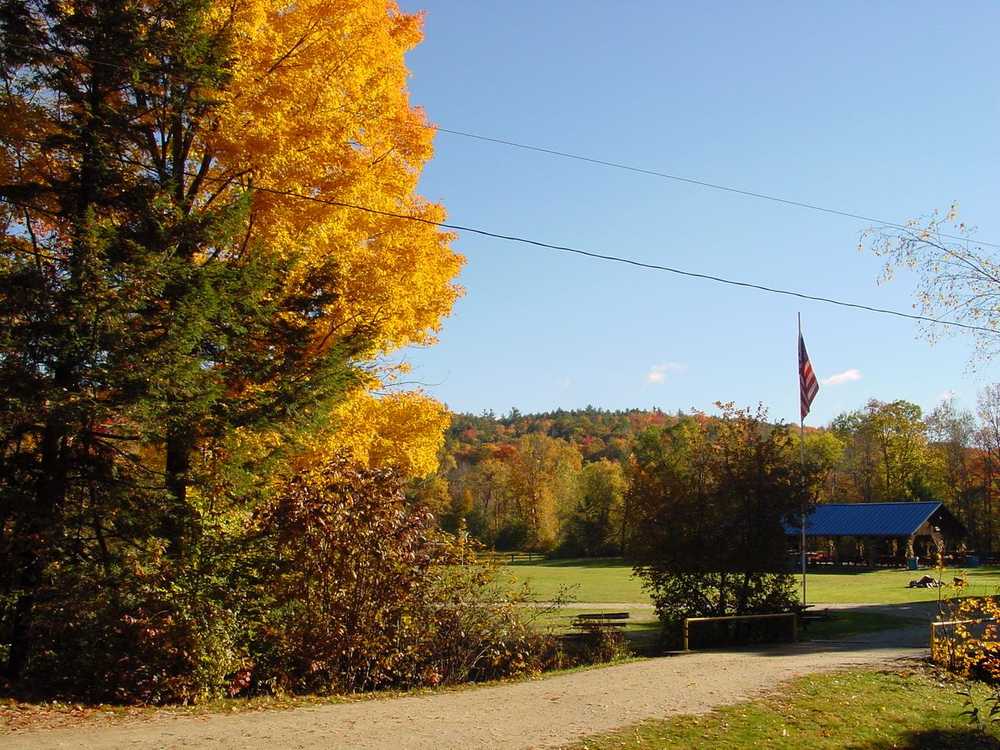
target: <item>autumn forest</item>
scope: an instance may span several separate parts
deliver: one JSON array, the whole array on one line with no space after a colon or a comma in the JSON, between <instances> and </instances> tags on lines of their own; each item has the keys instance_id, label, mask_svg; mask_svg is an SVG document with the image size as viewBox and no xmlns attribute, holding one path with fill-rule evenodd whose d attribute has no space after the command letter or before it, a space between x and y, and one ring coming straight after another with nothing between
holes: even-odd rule
<instances>
[{"instance_id":1,"label":"autumn forest","mask_svg":"<svg viewBox=\"0 0 1000 750\"><path fill-rule=\"evenodd\" d=\"M453 532L463 529L490 549L532 549L570 556L620 555L629 537L628 491L637 446L688 420L711 421L706 415L635 410L610 411L592 408L523 416L515 409L505 416L453 414L437 473L414 484L411 493L436 509L442 527ZM944 501L969 529L968 547L988 554L1000 544L996 502L1000 467L1000 386L984 388L975 413L960 410L948 399L925 414L918 405L904 401L884 402L872 400L857 410L841 414L825 427L805 429L805 455L816 476L814 502L884 502L931 499ZM797 444L797 426L789 436Z\"/></svg>"}]
</instances>

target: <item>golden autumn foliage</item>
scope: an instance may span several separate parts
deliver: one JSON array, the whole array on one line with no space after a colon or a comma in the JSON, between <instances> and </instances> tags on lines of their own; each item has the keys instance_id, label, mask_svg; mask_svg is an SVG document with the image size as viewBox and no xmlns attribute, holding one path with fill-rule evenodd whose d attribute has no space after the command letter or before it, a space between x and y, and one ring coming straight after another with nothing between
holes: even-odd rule
<instances>
[{"instance_id":1,"label":"golden autumn foliage","mask_svg":"<svg viewBox=\"0 0 1000 750\"><path fill-rule=\"evenodd\" d=\"M997 644L1000 637L1000 602L995 596L948 599L937 623L932 624L931 660L963 676L984 680L995 684L1000 682L1000 648ZM963 589L967 584L967 577L964 573L954 579Z\"/></svg>"},{"instance_id":2,"label":"golden autumn foliage","mask_svg":"<svg viewBox=\"0 0 1000 750\"><path fill-rule=\"evenodd\" d=\"M290 297L322 293L330 300L323 315L289 322L310 331L316 356L346 340L365 342L363 350L352 353L356 362L371 362L405 346L431 344L462 290L455 281L464 259L450 248L453 235L430 224L334 205L326 199L438 222L445 218L444 207L424 200L416 190L422 168L433 155L433 132L423 111L409 103L405 54L422 40L422 15L403 13L393 0L215 0L211 21L230 42L228 83L208 97L219 100L209 124L194 131L185 157L187 192L194 204L209 206L250 190L251 204L244 238L221 251L239 259L250 253L279 255L288 269L285 292ZM387 462L423 474L428 468L428 447L440 440L441 407L422 395L397 395L382 405L370 394L356 393L338 416L353 440L349 451L371 463ZM6 98L0 139L19 143L18 158L0 152L0 182L12 181L14 173L58 173L74 164L52 164L32 145L45 132L44 116L35 116L27 99ZM430 432L405 434L415 453L405 460L388 443L404 435L397 425L392 433L376 434L370 424L388 425L391 420L377 419L355 429L350 420L364 402L368 413L398 414L404 400L408 428ZM151 142L167 129L151 106L144 126ZM383 366L380 377L367 383L375 391L395 374ZM35 230L50 229L42 213ZM274 441L273 435L253 438L264 444ZM135 148L134 159L145 159L143 148ZM360 444L362 433L372 444Z\"/></svg>"},{"instance_id":3,"label":"golden autumn foliage","mask_svg":"<svg viewBox=\"0 0 1000 750\"><path fill-rule=\"evenodd\" d=\"M445 407L437 401L417 392L403 392L377 397L359 388L337 409L333 433L325 447L326 451L345 453L363 466L395 468L408 476L425 476L437 469L438 455L450 417Z\"/></svg>"},{"instance_id":4,"label":"golden autumn foliage","mask_svg":"<svg viewBox=\"0 0 1000 750\"><path fill-rule=\"evenodd\" d=\"M313 196L436 221L444 220L444 208L427 202L415 192L422 167L432 156L432 132L421 109L409 106L404 55L421 40L421 16L402 13L396 3L379 0L307 0L293 4L271 0L245 0L235 5L219 2L218 19L231 24L235 63L218 122L199 146L212 161L210 187L230 184L255 187L247 246L291 258L293 270L287 281L289 295L301 292L306 280L336 293L323 326L313 332L317 354L354 330L364 330L370 343L362 357L379 357L406 345L433 343L441 323L462 291L454 282L464 260L448 246L453 236L431 225L301 198ZM379 399L361 388L338 409L335 434L310 448L323 455L340 448L368 465L390 465L413 475L433 471L446 420L442 406L420 393L399 393Z\"/></svg>"},{"instance_id":5,"label":"golden autumn foliage","mask_svg":"<svg viewBox=\"0 0 1000 750\"><path fill-rule=\"evenodd\" d=\"M515 608L499 618L489 577L453 564L467 559L465 548L436 529L431 511L403 494L410 478L433 471L448 416L443 406L420 392L404 392L392 351L431 343L461 290L454 282L463 262L437 224L445 211L417 194L419 175L431 154L432 130L407 98L405 54L420 40L421 20L386 0L174 0L162 3L43 3L9 0L0 23L0 144L0 361L0 572L0 670L5 684L40 695L154 703L279 690L337 691L498 677L530 670L546 642L518 621Z\"/></svg>"},{"instance_id":6,"label":"golden autumn foliage","mask_svg":"<svg viewBox=\"0 0 1000 750\"><path fill-rule=\"evenodd\" d=\"M377 327L374 353L382 354L404 345L431 343L443 316L447 315L460 291L453 282L463 260L447 247L452 236L430 225L267 192L271 189L299 195L326 197L375 209L443 221L443 207L425 202L415 191L421 168L432 155L432 133L421 110L409 106L404 54L421 40L420 17L401 13L395 3L367 0L308 0L291 4L269 0L247 0L237 6L233 23L235 68L218 123L202 147L216 160L216 179L250 174L255 191L252 213L253 237L270 251L287 253L297 260L299 273L288 280L291 288L309 271L324 270L335 283L339 298L334 304L341 327L365 324ZM329 331L317 331L318 343Z\"/></svg>"}]
</instances>

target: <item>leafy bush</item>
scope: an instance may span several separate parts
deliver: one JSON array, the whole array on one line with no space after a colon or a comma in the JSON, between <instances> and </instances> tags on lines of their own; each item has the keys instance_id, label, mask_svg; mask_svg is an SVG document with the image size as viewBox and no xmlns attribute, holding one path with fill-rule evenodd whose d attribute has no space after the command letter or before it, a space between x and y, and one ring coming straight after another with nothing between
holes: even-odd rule
<instances>
[{"instance_id":1,"label":"leafy bush","mask_svg":"<svg viewBox=\"0 0 1000 750\"><path fill-rule=\"evenodd\" d=\"M623 633L614 627L598 626L587 630L577 639L576 647L569 656L576 664L600 664L613 662L631 656L632 652Z\"/></svg>"},{"instance_id":2,"label":"leafy bush","mask_svg":"<svg viewBox=\"0 0 1000 750\"><path fill-rule=\"evenodd\" d=\"M1000 601L995 597L971 597L951 600L945 610L939 617L940 622L956 622L956 625L945 625L935 628L935 636L931 652L932 661L960 675L1000 685L1000 609Z\"/></svg>"},{"instance_id":3,"label":"leafy bush","mask_svg":"<svg viewBox=\"0 0 1000 750\"><path fill-rule=\"evenodd\" d=\"M275 570L269 588L273 598L253 644L253 687L313 692L350 691L479 680L538 671L550 644L521 621L513 602L502 602L489 570L480 565L450 536L438 532L428 510L406 507L400 478L391 472L361 470L340 459L295 479L278 501L259 518L261 533L272 547Z\"/></svg>"},{"instance_id":4,"label":"leafy bush","mask_svg":"<svg viewBox=\"0 0 1000 750\"><path fill-rule=\"evenodd\" d=\"M113 581L93 578L85 567L52 571L50 582L37 601L33 637L38 645L29 663L24 685L35 698L55 696L121 703L189 703L221 694L245 661L244 624L232 606L235 593L208 577L178 572L172 562L162 559L141 568L137 567Z\"/></svg>"},{"instance_id":5,"label":"leafy bush","mask_svg":"<svg viewBox=\"0 0 1000 750\"><path fill-rule=\"evenodd\" d=\"M700 415L679 419L675 424L641 434L637 440L629 492L633 530L627 546L637 574L643 578L669 635L679 636L679 622L683 617L739 615L786 611L796 601L791 577L785 571L786 538L783 521L801 507L803 482L786 427L768 425L765 411L736 410L730 404L719 404L724 416L716 419Z\"/></svg>"},{"instance_id":6,"label":"leafy bush","mask_svg":"<svg viewBox=\"0 0 1000 750\"><path fill-rule=\"evenodd\" d=\"M20 687L36 697L58 697L129 703L191 703L218 696L268 692L343 692L444 684L534 673L559 662L556 641L531 629L519 614L518 603L496 585L493 568L475 563L473 552L436 528L429 510L405 503L400 476L390 471L360 469L345 459L334 459L295 477L242 524L204 519L184 559L169 555L155 542L120 552L109 569L79 559L72 565L51 565L35 604L33 638L37 646Z\"/></svg>"}]
</instances>

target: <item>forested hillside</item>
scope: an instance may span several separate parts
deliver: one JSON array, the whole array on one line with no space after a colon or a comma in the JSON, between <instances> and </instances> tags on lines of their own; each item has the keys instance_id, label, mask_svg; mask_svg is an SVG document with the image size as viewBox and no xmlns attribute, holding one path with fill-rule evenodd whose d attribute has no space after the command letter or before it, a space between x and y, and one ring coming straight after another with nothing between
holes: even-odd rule
<instances>
[{"instance_id":1,"label":"forested hillside","mask_svg":"<svg viewBox=\"0 0 1000 750\"><path fill-rule=\"evenodd\" d=\"M637 410L613 411L590 408L533 414L453 414L438 472L416 484L411 493L434 509L442 527L452 532L463 529L490 548L553 551L568 555L619 554L628 536L629 496L636 440L643 435L655 440L688 420L714 420L706 415ZM975 413L958 409L952 401L944 401L927 414L913 402L870 400L860 408L840 415L823 428L806 428L806 460L816 481L813 491L816 502L867 502L936 499L944 501L969 528L968 547L990 552L996 545L995 503L1000 463L1000 385L982 390ZM797 430L791 432L797 452Z\"/></svg>"}]
</instances>

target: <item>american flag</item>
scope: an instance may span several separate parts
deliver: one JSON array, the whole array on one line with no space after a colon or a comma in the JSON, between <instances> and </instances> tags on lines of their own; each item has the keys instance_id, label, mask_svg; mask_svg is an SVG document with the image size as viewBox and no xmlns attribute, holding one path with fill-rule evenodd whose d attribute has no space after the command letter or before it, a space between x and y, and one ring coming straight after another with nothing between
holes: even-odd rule
<instances>
[{"instance_id":1,"label":"american flag","mask_svg":"<svg viewBox=\"0 0 1000 750\"><path fill-rule=\"evenodd\" d=\"M811 404L818 392L819 386L810 361L803 338L800 332L798 342L799 356L800 394L801 418L805 419L809 412Z\"/></svg>"}]
</instances>

